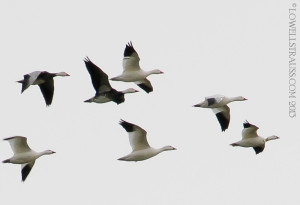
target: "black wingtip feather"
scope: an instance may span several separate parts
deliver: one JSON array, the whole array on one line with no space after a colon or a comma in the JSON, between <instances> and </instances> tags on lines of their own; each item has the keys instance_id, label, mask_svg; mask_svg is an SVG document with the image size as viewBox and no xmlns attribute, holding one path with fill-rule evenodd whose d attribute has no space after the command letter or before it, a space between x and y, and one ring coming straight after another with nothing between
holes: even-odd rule
<instances>
[{"instance_id":1,"label":"black wingtip feather","mask_svg":"<svg viewBox=\"0 0 300 205\"><path fill-rule=\"evenodd\" d=\"M124 51L124 57L130 56L135 52L136 52L134 48L133 47L131 40L129 43L128 42Z\"/></svg>"},{"instance_id":2,"label":"black wingtip feather","mask_svg":"<svg viewBox=\"0 0 300 205\"><path fill-rule=\"evenodd\" d=\"M118 96L112 101L114 102L118 104L118 105L124 102L125 100L124 94L119 96Z\"/></svg>"},{"instance_id":3,"label":"black wingtip feather","mask_svg":"<svg viewBox=\"0 0 300 205\"><path fill-rule=\"evenodd\" d=\"M121 119L119 123L127 132L133 132L133 130L134 124L127 122Z\"/></svg>"},{"instance_id":4,"label":"black wingtip feather","mask_svg":"<svg viewBox=\"0 0 300 205\"><path fill-rule=\"evenodd\" d=\"M210 106L216 103L216 99L214 98L209 98L207 99L208 105L209 106Z\"/></svg>"},{"instance_id":5,"label":"black wingtip feather","mask_svg":"<svg viewBox=\"0 0 300 205\"><path fill-rule=\"evenodd\" d=\"M246 120L243 124L244 129L245 128L248 128L254 125L251 124L247 121Z\"/></svg>"},{"instance_id":6,"label":"black wingtip feather","mask_svg":"<svg viewBox=\"0 0 300 205\"><path fill-rule=\"evenodd\" d=\"M83 60L85 63L90 63L91 61L87 55Z\"/></svg>"},{"instance_id":7,"label":"black wingtip feather","mask_svg":"<svg viewBox=\"0 0 300 205\"><path fill-rule=\"evenodd\" d=\"M7 138L2 139L4 140L9 140L15 138L13 137L9 137Z\"/></svg>"},{"instance_id":8,"label":"black wingtip feather","mask_svg":"<svg viewBox=\"0 0 300 205\"><path fill-rule=\"evenodd\" d=\"M229 120L224 116L222 112L220 112L216 114L216 116L218 120L221 127L221 130L224 131L228 128L229 124Z\"/></svg>"},{"instance_id":9,"label":"black wingtip feather","mask_svg":"<svg viewBox=\"0 0 300 205\"><path fill-rule=\"evenodd\" d=\"M22 181L24 182L29 174L31 170L32 167L30 165L26 165L22 170L21 172L22 174Z\"/></svg>"},{"instance_id":10,"label":"black wingtip feather","mask_svg":"<svg viewBox=\"0 0 300 205\"><path fill-rule=\"evenodd\" d=\"M153 88L149 87L144 84L137 84L138 86L146 92L149 93L153 91Z\"/></svg>"},{"instance_id":11,"label":"black wingtip feather","mask_svg":"<svg viewBox=\"0 0 300 205\"><path fill-rule=\"evenodd\" d=\"M257 154L261 153L264 149L264 147L253 147L254 150L256 154Z\"/></svg>"}]
</instances>

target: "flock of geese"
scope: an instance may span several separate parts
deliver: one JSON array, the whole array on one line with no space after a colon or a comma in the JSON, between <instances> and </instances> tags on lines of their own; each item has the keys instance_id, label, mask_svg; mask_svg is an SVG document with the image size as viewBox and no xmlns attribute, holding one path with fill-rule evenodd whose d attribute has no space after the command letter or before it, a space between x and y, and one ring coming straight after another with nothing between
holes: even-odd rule
<instances>
[{"instance_id":1,"label":"flock of geese","mask_svg":"<svg viewBox=\"0 0 300 205\"><path fill-rule=\"evenodd\" d=\"M131 42L126 45L124 53L123 64L123 71L121 75L109 79L107 74L104 72L87 57L83 60L90 75L93 86L95 90L95 96L83 102L106 103L112 101L118 104L125 102L125 94L139 92L133 88L129 88L123 91L118 91L110 85L109 80L116 81L133 82L143 90L148 93L153 91L153 87L147 77L153 74L162 74L163 72L159 70L144 71L140 67L139 63L140 59ZM157 149L150 146L147 140L147 132L142 128L136 125L121 119L119 123L128 133L130 145L132 149L131 153L118 159L125 161L141 161L151 158L164 151L177 150L171 146L166 146ZM21 164L22 181L25 181L35 163L35 160L44 155L49 155L56 152L49 150L41 152L36 152L28 146L26 137L19 136L15 136L3 139L9 142L14 154L11 158L4 160L3 163ZM54 82L53 78L57 76L69 76L66 72L50 73L46 71L36 71L31 73L24 75L24 79L16 82L22 83L22 93L33 84L39 86L47 106L51 105L54 92ZM228 128L230 120L230 109L227 104L236 101L243 101L248 100L242 96L234 97L228 97L221 95L213 95L215 96L206 97L204 101L193 106L195 107L208 108L212 110L216 116L223 132ZM265 138L262 137L257 134L258 127L247 121L243 123L242 138L240 141L230 144L233 146L248 147L252 147L257 154L263 151L267 141L278 139L275 135Z\"/></svg>"}]
</instances>

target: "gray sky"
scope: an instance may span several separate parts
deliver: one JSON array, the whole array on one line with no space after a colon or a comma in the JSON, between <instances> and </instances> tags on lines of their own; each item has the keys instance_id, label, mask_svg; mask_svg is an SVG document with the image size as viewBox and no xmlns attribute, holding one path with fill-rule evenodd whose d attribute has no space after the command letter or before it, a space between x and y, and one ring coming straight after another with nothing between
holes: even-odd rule
<instances>
[{"instance_id":1,"label":"gray sky","mask_svg":"<svg viewBox=\"0 0 300 205\"><path fill-rule=\"evenodd\" d=\"M52 149L56 154L39 158L25 183L21 183L20 165L0 164L0 203L19 204L133 204L196 204L245 204L299 204L300 162L299 117L291 119L288 115L288 11L293 1L240 1L236 0L205 2L193 1L106 1L7 1L0 2L0 19L1 31L0 46L2 79L0 83L2 92L0 111L1 115L1 138L17 135L27 136L30 147L37 151ZM131 87L139 89L139 93L127 95L125 103L90 104L82 102L95 94L90 78L82 59L87 56L112 78L122 72L122 59L125 46L128 41L132 42L141 59L140 63L143 70L161 69L165 74L149 76L155 91L147 95L133 83L111 82L114 88L121 90ZM176 147L177 151L165 152L151 159L139 163L118 161L117 159L131 152L127 132L117 123L121 119L134 123L147 130L149 143L154 147L169 145ZM32 86L21 95L21 85L15 82L25 74L38 70L46 70L50 72L66 71L71 77L55 77L55 91L52 105L47 108L38 86ZM229 129L222 133L216 118L211 110L191 107L213 93L231 96L242 95L250 100L230 104L231 118ZM260 127L258 134L265 137L275 134L281 139L268 142L264 151L257 156L251 148L232 147L228 145L241 139L242 123L246 120ZM0 145L1 160L11 157L12 152L8 142L2 141Z\"/></svg>"}]
</instances>

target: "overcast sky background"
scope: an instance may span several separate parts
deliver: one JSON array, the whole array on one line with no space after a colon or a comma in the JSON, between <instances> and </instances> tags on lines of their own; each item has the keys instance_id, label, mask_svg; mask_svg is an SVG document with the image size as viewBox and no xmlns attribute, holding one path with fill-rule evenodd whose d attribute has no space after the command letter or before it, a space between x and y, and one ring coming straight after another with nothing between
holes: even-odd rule
<instances>
[{"instance_id":1,"label":"overcast sky background","mask_svg":"<svg viewBox=\"0 0 300 205\"><path fill-rule=\"evenodd\" d=\"M249 1L228 0L224 1L118 1L27 1L5 0L0 2L0 14L1 36L0 40L1 94L0 118L1 122L0 137L4 138L17 135L26 136L30 147L36 151L48 149L56 151L54 155L44 156L37 160L25 183L21 183L20 165L0 164L0 204L109 204L170 204L174 205L191 204L228 204L232 205L275 204L299 204L300 162L299 118L289 118L288 110L288 9L292 7L292 1L253 0ZM110 77L118 76L122 71L122 59L125 46L130 40L141 58L140 65L144 70L161 69L165 74L149 76L155 91L148 95L133 83L110 82L115 89L122 90L131 87L139 89L138 93L126 95L125 103L118 105L112 102L104 104L90 104L82 102L94 95L94 90L83 60L86 55ZM147 131L150 145L157 148L167 145L177 147L176 151L165 152L151 159L140 162L126 162L116 160L131 152L127 133L118 123L120 119L135 123ZM37 70L55 72L66 71L71 77L56 77L54 98L51 106L47 108L38 86L32 86L21 95L21 85L15 82L26 74ZM191 107L212 94L223 94L229 96L245 96L249 101L231 103L231 120L229 129L222 133L218 121L211 110ZM228 145L241 139L242 123L246 120L260 127L258 134L265 137L272 135L280 136L279 140L268 142L264 151L257 156L252 148L232 147ZM2 141L0 145L1 161L13 156L8 142Z\"/></svg>"}]
</instances>

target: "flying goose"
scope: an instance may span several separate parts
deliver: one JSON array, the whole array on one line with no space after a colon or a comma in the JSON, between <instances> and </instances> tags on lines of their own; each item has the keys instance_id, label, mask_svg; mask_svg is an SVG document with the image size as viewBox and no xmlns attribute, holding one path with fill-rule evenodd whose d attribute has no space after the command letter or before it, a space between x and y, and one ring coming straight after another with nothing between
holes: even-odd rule
<instances>
[{"instance_id":1,"label":"flying goose","mask_svg":"<svg viewBox=\"0 0 300 205\"><path fill-rule=\"evenodd\" d=\"M256 154L258 154L264 150L265 146L265 142L272 140L279 139L279 137L274 135L273 135L269 137L265 138L258 136L257 131L259 128L256 126L251 124L247 121L243 123L244 130L243 128L242 133L242 140L239 141L231 144L232 146L251 147L253 148Z\"/></svg>"},{"instance_id":2,"label":"flying goose","mask_svg":"<svg viewBox=\"0 0 300 205\"><path fill-rule=\"evenodd\" d=\"M54 91L54 82L53 78L57 76L63 76L61 77L68 76L70 75L64 72L54 73L50 73L46 71L34 71L34 72L27 74L24 75L24 79L22 80L17 81L18 83L22 83L22 89L21 93L22 93L31 85L37 85L39 86L45 100L47 106L51 105L53 97Z\"/></svg>"},{"instance_id":3,"label":"flying goose","mask_svg":"<svg viewBox=\"0 0 300 205\"><path fill-rule=\"evenodd\" d=\"M84 60L87 69L91 77L92 83L94 88L96 92L95 96L83 102L107 103L106 102L112 101L118 104L122 103L125 101L124 94L138 92L138 91L132 88L130 88L120 92L112 88L109 82L107 74L105 73L97 66L87 57Z\"/></svg>"},{"instance_id":4,"label":"flying goose","mask_svg":"<svg viewBox=\"0 0 300 205\"><path fill-rule=\"evenodd\" d=\"M226 105L229 103L235 101L242 101L247 100L247 99L241 96L233 97L228 97L221 95L215 95L207 97L206 97L204 101L198 104L194 105L194 107L211 108L212 110L215 114L220 124L222 132L223 131L224 131L228 128L230 120L230 108Z\"/></svg>"},{"instance_id":5,"label":"flying goose","mask_svg":"<svg viewBox=\"0 0 300 205\"><path fill-rule=\"evenodd\" d=\"M25 137L19 136L15 136L13 137L6 138L3 140L7 140L9 142L12 149L14 153L13 157L3 161L3 163L21 164L21 168L22 180L24 182L29 174L31 170L34 165L36 159L44 155L49 155L55 153L54 151L48 150L40 152L36 152L30 149L30 148L27 143L27 138Z\"/></svg>"},{"instance_id":6,"label":"flying goose","mask_svg":"<svg viewBox=\"0 0 300 205\"><path fill-rule=\"evenodd\" d=\"M147 133L145 130L138 126L134 124L127 122L121 119L119 124L128 132L129 137L129 141L132 148L132 152L129 154L123 157L118 159L118 160L129 161L140 161L148 159L155 156L160 153L164 151L172 150L176 150L177 149L171 146L167 146L157 149L153 148L149 145L146 137Z\"/></svg>"},{"instance_id":7,"label":"flying goose","mask_svg":"<svg viewBox=\"0 0 300 205\"><path fill-rule=\"evenodd\" d=\"M153 91L153 88L150 81L146 77L152 74L162 74L163 72L157 69L149 71L145 71L141 69L139 63L140 59L132 44L132 42L129 42L126 46L124 53L123 64L123 73L117 77L111 78L111 80L116 81L130 82L134 82L142 89L148 93Z\"/></svg>"}]
</instances>

